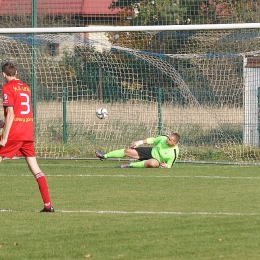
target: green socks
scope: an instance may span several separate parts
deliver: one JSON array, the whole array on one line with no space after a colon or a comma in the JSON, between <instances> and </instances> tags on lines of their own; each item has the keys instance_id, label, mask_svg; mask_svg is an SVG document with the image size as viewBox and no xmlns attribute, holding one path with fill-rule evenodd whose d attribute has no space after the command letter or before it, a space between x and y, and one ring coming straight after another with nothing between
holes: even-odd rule
<instances>
[{"instance_id":1,"label":"green socks","mask_svg":"<svg viewBox=\"0 0 260 260\"><path fill-rule=\"evenodd\" d=\"M125 157L124 149L119 149L121 150L116 150L109 152L106 154L104 156L105 159L110 158L121 158Z\"/></svg>"},{"instance_id":2,"label":"green socks","mask_svg":"<svg viewBox=\"0 0 260 260\"><path fill-rule=\"evenodd\" d=\"M124 149L119 149L121 150L116 150L109 152L105 154L104 153L104 157L105 159L110 158L121 158L125 157ZM145 161L138 161L136 162L130 163L130 167L135 168L144 168L144 165Z\"/></svg>"},{"instance_id":3,"label":"green socks","mask_svg":"<svg viewBox=\"0 0 260 260\"><path fill-rule=\"evenodd\" d=\"M145 161L140 161L136 162L130 163L130 167L135 168L144 168Z\"/></svg>"}]
</instances>

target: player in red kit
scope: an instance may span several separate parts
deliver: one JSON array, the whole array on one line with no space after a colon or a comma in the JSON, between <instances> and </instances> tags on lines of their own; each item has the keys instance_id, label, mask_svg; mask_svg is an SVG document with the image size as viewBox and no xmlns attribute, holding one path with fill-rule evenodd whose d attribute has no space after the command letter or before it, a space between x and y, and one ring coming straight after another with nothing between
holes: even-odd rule
<instances>
[{"instance_id":1,"label":"player in red kit","mask_svg":"<svg viewBox=\"0 0 260 260\"><path fill-rule=\"evenodd\" d=\"M15 156L24 156L30 170L34 176L38 184L40 192L44 205L42 212L55 212L51 202L46 179L37 162L34 145L34 129L33 114L31 102L31 92L28 86L20 80L16 78L17 74L17 70L13 64L8 62L2 66L2 73L7 83L2 88L2 95L4 114L5 121L0 120L0 130L2 127L0 142L0 163L6 157L11 159Z\"/></svg>"}]
</instances>

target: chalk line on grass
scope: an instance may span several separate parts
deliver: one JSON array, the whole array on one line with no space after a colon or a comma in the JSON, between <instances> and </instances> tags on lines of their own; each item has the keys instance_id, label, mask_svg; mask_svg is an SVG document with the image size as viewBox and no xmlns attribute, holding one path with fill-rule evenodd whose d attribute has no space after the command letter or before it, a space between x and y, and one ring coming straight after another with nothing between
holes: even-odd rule
<instances>
[{"instance_id":1,"label":"chalk line on grass","mask_svg":"<svg viewBox=\"0 0 260 260\"><path fill-rule=\"evenodd\" d=\"M160 176L144 175L126 175L122 174L118 175L113 175L91 174L74 174L76 175L68 174L59 174L55 175L51 174L46 174L46 177L92 177L90 178L97 177L110 177L117 178L115 177L122 178L188 178L193 179L191 178L212 179L237 179L260 180L260 177L244 176L205 176L193 176L185 175L183 176L179 175L173 176L175 175L164 175ZM0 174L0 177L32 177L32 175L30 174L12 175L4 174Z\"/></svg>"}]
</instances>

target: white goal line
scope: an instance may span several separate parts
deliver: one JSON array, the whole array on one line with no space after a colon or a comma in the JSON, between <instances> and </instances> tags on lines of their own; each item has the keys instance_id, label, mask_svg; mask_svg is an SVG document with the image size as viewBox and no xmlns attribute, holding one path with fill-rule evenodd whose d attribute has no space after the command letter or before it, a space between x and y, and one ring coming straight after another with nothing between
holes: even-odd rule
<instances>
[{"instance_id":1,"label":"white goal line","mask_svg":"<svg viewBox=\"0 0 260 260\"><path fill-rule=\"evenodd\" d=\"M48 177L56 177L60 178L64 177L73 178L77 177L84 178L96 178L94 177L101 178L155 178L160 179L160 178L164 179L171 178L177 178L194 179L198 179L196 178L203 179L232 179L251 180L260 180L260 177L246 176L216 176L204 175L200 176L196 175L197 176L181 175L134 175L130 175L120 174L114 175L92 174L94 175L88 174L75 174L77 175L69 174L56 174L58 175L50 174L46 173L45 176ZM11 177L9 176L16 177L32 177L32 175L30 174L12 175L4 174L0 174L0 177Z\"/></svg>"},{"instance_id":2,"label":"white goal line","mask_svg":"<svg viewBox=\"0 0 260 260\"><path fill-rule=\"evenodd\" d=\"M208 24L186 25L167 25L145 26L111 26L89 27L51 27L29 28L0 28L0 34L15 34L13 33L22 34L45 33L76 33L99 32L119 32L142 31L176 31L199 30L216 30L239 29L260 29L260 23L236 23L234 24Z\"/></svg>"}]
</instances>

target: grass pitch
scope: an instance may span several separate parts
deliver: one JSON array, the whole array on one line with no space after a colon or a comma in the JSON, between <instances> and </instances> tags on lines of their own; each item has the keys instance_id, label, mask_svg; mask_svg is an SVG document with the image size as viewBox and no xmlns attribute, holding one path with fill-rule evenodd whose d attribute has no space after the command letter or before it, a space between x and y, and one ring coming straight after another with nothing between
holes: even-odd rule
<instances>
[{"instance_id":1,"label":"grass pitch","mask_svg":"<svg viewBox=\"0 0 260 260\"><path fill-rule=\"evenodd\" d=\"M119 169L120 161L113 161L39 160L40 165L47 178L55 213L38 213L42 208L42 203L36 182L30 173L23 159L7 160L0 164L0 178L1 182L0 201L1 230L0 235L0 259L10 260L19 259L100 259L104 260L117 259L162 259L166 260L175 259L260 259L260 216L259 195L260 185L259 166L181 164L177 163L172 169Z\"/></svg>"}]
</instances>

